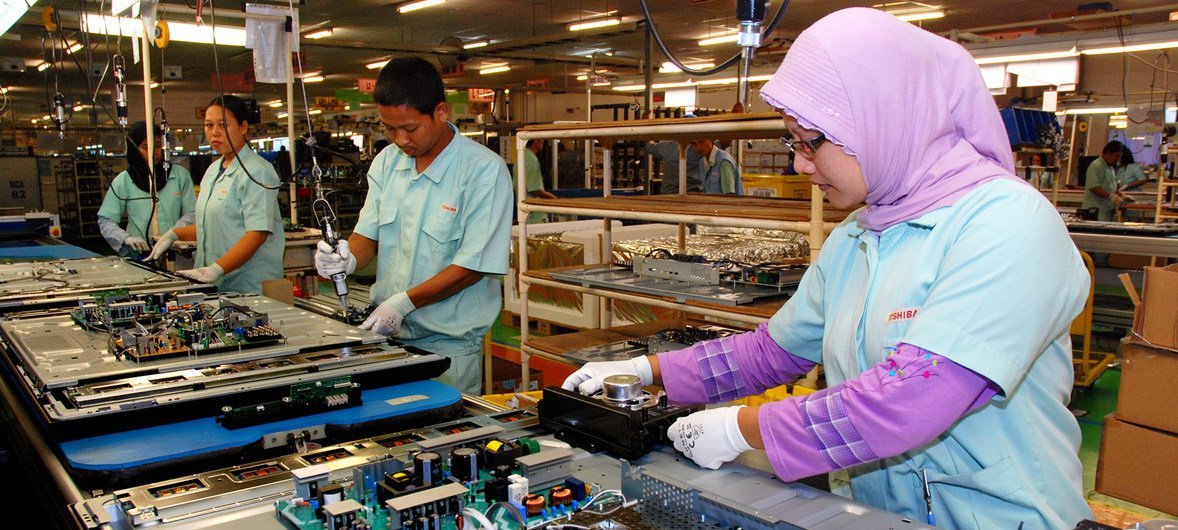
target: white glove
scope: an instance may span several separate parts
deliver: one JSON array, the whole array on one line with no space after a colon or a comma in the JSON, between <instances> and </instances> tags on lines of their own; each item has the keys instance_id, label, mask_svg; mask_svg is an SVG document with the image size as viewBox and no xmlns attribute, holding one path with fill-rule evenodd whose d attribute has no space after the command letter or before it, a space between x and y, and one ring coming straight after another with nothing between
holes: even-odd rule
<instances>
[{"instance_id":1,"label":"white glove","mask_svg":"<svg viewBox=\"0 0 1178 530\"><path fill-rule=\"evenodd\" d=\"M723 463L733 460L743 452L753 449L747 442L740 431L737 416L742 406L708 409L677 419L668 430L667 434L675 448L703 468L716 469Z\"/></svg>"},{"instance_id":2,"label":"white glove","mask_svg":"<svg viewBox=\"0 0 1178 530\"><path fill-rule=\"evenodd\" d=\"M391 297L379 305L359 327L360 329L369 330L382 335L395 336L400 333L402 323L405 317L416 308L405 291Z\"/></svg>"},{"instance_id":3,"label":"white glove","mask_svg":"<svg viewBox=\"0 0 1178 530\"><path fill-rule=\"evenodd\" d=\"M322 278L329 278L333 275L342 272L349 275L353 273L356 267L356 258L351 255L349 243L345 240L338 241L335 251L326 242L322 240L318 242L314 260L317 272Z\"/></svg>"},{"instance_id":4,"label":"white glove","mask_svg":"<svg viewBox=\"0 0 1178 530\"><path fill-rule=\"evenodd\" d=\"M137 252L145 252L151 249L146 240L136 236L128 236L123 241L123 245Z\"/></svg>"},{"instance_id":5,"label":"white glove","mask_svg":"<svg viewBox=\"0 0 1178 530\"><path fill-rule=\"evenodd\" d=\"M208 284L214 283L224 275L224 270L220 265L215 262L209 266L192 269L177 271L178 274L198 282Z\"/></svg>"},{"instance_id":6,"label":"white glove","mask_svg":"<svg viewBox=\"0 0 1178 530\"><path fill-rule=\"evenodd\" d=\"M637 375L641 380L644 386L653 384L653 372L649 361L644 355L626 360L618 361L592 362L586 364L566 378L562 385L565 390L572 391L576 390L585 395L590 395L602 389L604 378L614 375L622 374Z\"/></svg>"},{"instance_id":7,"label":"white glove","mask_svg":"<svg viewBox=\"0 0 1178 530\"><path fill-rule=\"evenodd\" d=\"M1117 207L1121 206L1123 202L1124 198L1120 193L1115 193L1110 196L1111 202Z\"/></svg>"},{"instance_id":8,"label":"white glove","mask_svg":"<svg viewBox=\"0 0 1178 530\"><path fill-rule=\"evenodd\" d=\"M146 260L153 261L160 259L171 247L179 238L177 234L172 230L169 230L159 237Z\"/></svg>"}]
</instances>

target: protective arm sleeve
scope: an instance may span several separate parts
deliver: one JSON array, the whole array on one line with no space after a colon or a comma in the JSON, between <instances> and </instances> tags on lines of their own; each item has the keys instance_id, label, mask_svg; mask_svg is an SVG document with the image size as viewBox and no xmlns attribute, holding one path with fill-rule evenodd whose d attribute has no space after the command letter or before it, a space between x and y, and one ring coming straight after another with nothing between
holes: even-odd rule
<instances>
[{"instance_id":1,"label":"protective arm sleeve","mask_svg":"<svg viewBox=\"0 0 1178 530\"><path fill-rule=\"evenodd\" d=\"M816 364L782 349L770 335L766 323L762 323L755 331L698 343L686 349L657 354L663 385L670 400L677 403L711 403L727 401L761 393L770 388L793 381L810 371Z\"/></svg>"},{"instance_id":2,"label":"protective arm sleeve","mask_svg":"<svg viewBox=\"0 0 1178 530\"><path fill-rule=\"evenodd\" d=\"M116 221L107 218L103 216L98 216L98 223L100 230L102 236L111 248L117 252L121 250L124 240L128 237L128 233L123 229L119 225Z\"/></svg>"},{"instance_id":3,"label":"protective arm sleeve","mask_svg":"<svg viewBox=\"0 0 1178 530\"><path fill-rule=\"evenodd\" d=\"M902 343L888 359L856 378L806 396L784 400L761 406L758 419L769 460L778 476L783 480L790 481L901 454L925 445L947 430L963 417L987 404L997 393L998 387L984 377L941 356L918 347Z\"/></svg>"}]
</instances>

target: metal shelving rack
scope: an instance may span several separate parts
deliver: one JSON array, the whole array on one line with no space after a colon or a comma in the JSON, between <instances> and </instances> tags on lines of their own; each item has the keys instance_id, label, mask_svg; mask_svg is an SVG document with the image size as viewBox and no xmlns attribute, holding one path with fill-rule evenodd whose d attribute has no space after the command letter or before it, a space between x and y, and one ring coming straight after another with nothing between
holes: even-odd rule
<instances>
[{"instance_id":1,"label":"metal shelving rack","mask_svg":"<svg viewBox=\"0 0 1178 530\"><path fill-rule=\"evenodd\" d=\"M688 224L698 224L797 231L808 234L812 259L817 255L825 237L846 215L846 211L824 211L823 194L814 188L810 201L693 194L686 194L686 142L693 139L736 140L777 139L787 132L780 115L776 113L734 114L684 119L665 119L530 126L517 131L517 197L525 198L524 146L529 139L579 139L596 140L604 146L603 197L574 199L526 199L518 202L518 219L525 219L531 211L603 218L602 259L609 260L612 253L611 218L679 223L679 248L684 249ZM680 195L612 197L612 143L627 140L674 140L680 142ZM521 300L527 300L530 285L548 286L613 299L624 300L752 325L766 321L781 305L782 301L738 306L728 306L690 301L681 304L672 299L583 286L553 279L547 272L528 270L527 256L528 226L519 224L519 287ZM521 329L521 377L525 389L529 382L529 360L532 355L552 355L529 344L528 304L520 304ZM612 327L611 304L601 304L601 327Z\"/></svg>"}]
</instances>

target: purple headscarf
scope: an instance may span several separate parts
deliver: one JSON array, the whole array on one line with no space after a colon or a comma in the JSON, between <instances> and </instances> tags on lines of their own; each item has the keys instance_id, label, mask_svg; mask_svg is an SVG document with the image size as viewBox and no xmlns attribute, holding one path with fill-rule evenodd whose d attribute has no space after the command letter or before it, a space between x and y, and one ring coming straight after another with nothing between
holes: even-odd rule
<instances>
[{"instance_id":1,"label":"purple headscarf","mask_svg":"<svg viewBox=\"0 0 1178 530\"><path fill-rule=\"evenodd\" d=\"M842 9L821 19L800 34L772 79L761 90L761 97L770 105L796 118L803 127L821 130L827 137L858 158L867 186L866 208L859 214L859 223L867 229L881 230L951 204L979 184L998 177L1019 180L1013 173L1013 158L1006 131L978 67L968 52L958 45L873 8Z\"/></svg>"}]
</instances>

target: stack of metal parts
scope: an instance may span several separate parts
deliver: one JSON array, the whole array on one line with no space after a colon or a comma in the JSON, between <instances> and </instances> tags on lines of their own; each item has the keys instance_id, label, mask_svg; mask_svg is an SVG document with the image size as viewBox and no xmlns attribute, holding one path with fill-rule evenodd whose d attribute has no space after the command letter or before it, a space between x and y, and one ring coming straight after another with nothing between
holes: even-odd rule
<instances>
[{"instance_id":1,"label":"stack of metal parts","mask_svg":"<svg viewBox=\"0 0 1178 530\"><path fill-rule=\"evenodd\" d=\"M707 226L700 226L697 233L686 237L686 253L704 256L711 260L727 259L747 263L776 262L808 258L810 250L808 242L803 234L791 231ZM563 241L561 232L528 237L529 268L536 270L584 264L584 245ZM630 263L634 256L644 256L657 249L676 251L679 242L676 237L615 241L612 246L612 261ZM565 308L583 310L582 295L570 291L543 286L532 286L529 290L529 299L535 302ZM646 322L676 316L667 311L625 301L613 301L614 318L631 322ZM513 251L511 260L517 262L518 258Z\"/></svg>"},{"instance_id":2,"label":"stack of metal parts","mask_svg":"<svg viewBox=\"0 0 1178 530\"><path fill-rule=\"evenodd\" d=\"M809 258L809 245L803 234L786 231L723 227L700 226L698 233L686 237L686 250L678 251L678 239L673 237L619 242L613 244L613 258L615 262L631 262L634 256L645 256L659 249L680 253L705 256L709 260L729 260L747 263L766 263Z\"/></svg>"}]
</instances>

